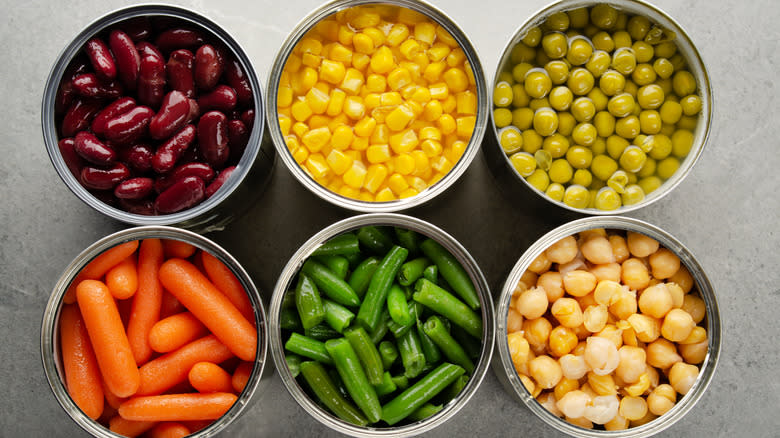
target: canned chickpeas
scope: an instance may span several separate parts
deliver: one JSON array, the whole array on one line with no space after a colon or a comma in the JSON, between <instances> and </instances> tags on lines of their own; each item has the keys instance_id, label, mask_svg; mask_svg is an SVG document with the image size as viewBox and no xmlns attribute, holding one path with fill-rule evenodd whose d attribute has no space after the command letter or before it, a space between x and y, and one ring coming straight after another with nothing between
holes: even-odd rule
<instances>
[{"instance_id":1,"label":"canned chickpeas","mask_svg":"<svg viewBox=\"0 0 780 438\"><path fill-rule=\"evenodd\" d=\"M422 203L443 191L465 171L479 146L487 120L487 94L482 70L476 53L460 29L446 16L431 6L415 1L366 2L358 1L335 1L324 6L305 19L290 36L277 57L269 84L268 116L271 135L282 157L297 179L322 198L346 208L362 211L394 211Z\"/></svg>"}]
</instances>

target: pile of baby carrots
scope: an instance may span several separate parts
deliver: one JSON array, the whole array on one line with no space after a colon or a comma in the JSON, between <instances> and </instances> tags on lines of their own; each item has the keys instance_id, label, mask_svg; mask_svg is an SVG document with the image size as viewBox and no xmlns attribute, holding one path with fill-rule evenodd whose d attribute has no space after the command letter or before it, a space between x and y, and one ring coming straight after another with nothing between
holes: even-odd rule
<instances>
[{"instance_id":1,"label":"pile of baby carrots","mask_svg":"<svg viewBox=\"0 0 780 438\"><path fill-rule=\"evenodd\" d=\"M123 436L182 437L205 428L229 410L245 387L253 369L258 343L253 306L242 285L229 268L212 255L185 242L174 240L147 239L122 243L102 253L81 270L64 296L60 319L60 344L66 387L75 404L88 416Z\"/></svg>"}]
</instances>

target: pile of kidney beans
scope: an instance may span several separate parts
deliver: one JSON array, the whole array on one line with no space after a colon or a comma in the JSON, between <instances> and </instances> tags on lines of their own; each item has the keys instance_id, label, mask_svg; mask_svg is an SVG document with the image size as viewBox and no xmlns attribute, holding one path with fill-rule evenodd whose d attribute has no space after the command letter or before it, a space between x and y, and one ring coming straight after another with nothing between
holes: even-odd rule
<instances>
[{"instance_id":1,"label":"pile of kidney beans","mask_svg":"<svg viewBox=\"0 0 780 438\"><path fill-rule=\"evenodd\" d=\"M254 121L253 96L248 77L230 51L217 41L211 41L207 33L178 19L140 17L121 22L89 40L67 68L60 83L55 102L55 115L59 129L59 149L70 170L85 188L102 201L131 213L146 215L167 214L188 209L214 194L230 176L246 147Z\"/></svg>"}]
</instances>

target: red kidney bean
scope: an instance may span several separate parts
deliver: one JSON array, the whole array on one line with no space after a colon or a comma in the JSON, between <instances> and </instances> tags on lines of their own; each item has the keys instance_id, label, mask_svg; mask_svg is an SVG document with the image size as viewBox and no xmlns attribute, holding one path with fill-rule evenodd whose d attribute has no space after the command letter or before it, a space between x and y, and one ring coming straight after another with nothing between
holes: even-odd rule
<instances>
[{"instance_id":1,"label":"red kidney bean","mask_svg":"<svg viewBox=\"0 0 780 438\"><path fill-rule=\"evenodd\" d=\"M107 169L91 167L91 166L84 167L81 172L81 182L86 188L100 190L106 190L114 188L120 182L130 176L130 170L123 163L115 163L113 166Z\"/></svg>"},{"instance_id":2,"label":"red kidney bean","mask_svg":"<svg viewBox=\"0 0 780 438\"><path fill-rule=\"evenodd\" d=\"M117 72L115 61L111 53L107 44L102 40L98 38L92 38L86 43L85 50L95 72L102 80L112 80L116 78Z\"/></svg>"},{"instance_id":3,"label":"red kidney bean","mask_svg":"<svg viewBox=\"0 0 780 438\"><path fill-rule=\"evenodd\" d=\"M111 190L95 190L91 189L87 191L92 195L100 201L110 206L115 207L118 203L116 198Z\"/></svg>"},{"instance_id":4,"label":"red kidney bean","mask_svg":"<svg viewBox=\"0 0 780 438\"><path fill-rule=\"evenodd\" d=\"M81 95L85 97L98 98L108 98L115 99L122 95L122 88L119 82L115 81L105 82L100 81L95 73L86 73L80 75L73 79L72 83L75 90Z\"/></svg>"},{"instance_id":5,"label":"red kidney bean","mask_svg":"<svg viewBox=\"0 0 780 438\"><path fill-rule=\"evenodd\" d=\"M133 178L127 179L118 184L114 189L114 195L120 199L140 199L144 198L152 192L154 182L151 178L143 177L137 177Z\"/></svg>"},{"instance_id":6,"label":"red kidney bean","mask_svg":"<svg viewBox=\"0 0 780 438\"><path fill-rule=\"evenodd\" d=\"M92 132L102 137L105 132L106 123L111 119L120 115L128 111L136 106L136 103L134 99L130 97L123 97L116 100L101 110L96 116L92 122L91 127Z\"/></svg>"},{"instance_id":7,"label":"red kidney bean","mask_svg":"<svg viewBox=\"0 0 780 438\"><path fill-rule=\"evenodd\" d=\"M240 120L230 120L228 123L228 144L230 151L230 161L238 161L242 156L248 142L250 134L243 122Z\"/></svg>"},{"instance_id":8,"label":"red kidney bean","mask_svg":"<svg viewBox=\"0 0 780 438\"><path fill-rule=\"evenodd\" d=\"M166 71L168 83L173 90L177 90L182 92L188 97L194 97L195 93L195 89L193 73L194 62L195 56L188 50L184 49L180 49L172 52L169 56L166 66Z\"/></svg>"},{"instance_id":9,"label":"red kidney bean","mask_svg":"<svg viewBox=\"0 0 780 438\"><path fill-rule=\"evenodd\" d=\"M85 165L84 161L76 152L74 148L75 142L75 138L63 138L58 143L60 154L71 173L77 178L79 178L81 168Z\"/></svg>"},{"instance_id":10,"label":"red kidney bean","mask_svg":"<svg viewBox=\"0 0 780 438\"><path fill-rule=\"evenodd\" d=\"M157 38L155 42L156 46L162 51L168 53L178 49L187 48L193 48L203 44L204 39L200 32L191 29L179 28L172 29L169 29L161 33Z\"/></svg>"},{"instance_id":11,"label":"red kidney bean","mask_svg":"<svg viewBox=\"0 0 780 438\"><path fill-rule=\"evenodd\" d=\"M207 163L194 162L190 163L184 164L178 166L169 174L158 177L155 181L155 191L160 193L167 189L176 181L188 176L196 176L205 182L203 183L208 183L216 176L214 171Z\"/></svg>"},{"instance_id":12,"label":"red kidney bean","mask_svg":"<svg viewBox=\"0 0 780 438\"><path fill-rule=\"evenodd\" d=\"M227 119L225 115L218 111L211 111L202 115L198 123L198 136L199 146L201 153L207 162L215 168L221 167L225 162L229 155L227 124Z\"/></svg>"},{"instance_id":13,"label":"red kidney bean","mask_svg":"<svg viewBox=\"0 0 780 438\"><path fill-rule=\"evenodd\" d=\"M207 198L211 197L215 192L219 190L230 177L235 170L237 166L229 166L222 170L219 174L206 188L206 194L205 192Z\"/></svg>"},{"instance_id":14,"label":"red kidney bean","mask_svg":"<svg viewBox=\"0 0 780 438\"><path fill-rule=\"evenodd\" d=\"M62 115L68 108L73 101L76 95L72 82L73 79L81 74L88 72L88 61L82 56L77 57L72 60L70 65L66 69L63 75L60 86L57 91L55 98L55 115Z\"/></svg>"},{"instance_id":15,"label":"red kidney bean","mask_svg":"<svg viewBox=\"0 0 780 438\"><path fill-rule=\"evenodd\" d=\"M194 77L196 86L202 90L211 90L216 86L222 74L224 68L224 64L222 59L215 48L209 44L205 44L199 48L195 54Z\"/></svg>"},{"instance_id":16,"label":"red kidney bean","mask_svg":"<svg viewBox=\"0 0 780 438\"><path fill-rule=\"evenodd\" d=\"M179 130L187 123L190 113L190 104L189 100L183 92L175 90L168 93L163 99L160 109L151 119L149 125L149 133L152 138L156 140L166 139Z\"/></svg>"},{"instance_id":17,"label":"red kidney bean","mask_svg":"<svg viewBox=\"0 0 780 438\"><path fill-rule=\"evenodd\" d=\"M87 128L95 116L102 108L102 104L99 100L80 98L76 98L68 109L63 119L61 126L61 133L63 137L73 137L78 132Z\"/></svg>"},{"instance_id":18,"label":"red kidney bean","mask_svg":"<svg viewBox=\"0 0 780 438\"><path fill-rule=\"evenodd\" d=\"M158 48L154 45L145 41L137 43L136 47L138 51L141 58L148 55L150 56L154 56L158 58L163 59L164 58L162 54Z\"/></svg>"},{"instance_id":19,"label":"red kidney bean","mask_svg":"<svg viewBox=\"0 0 780 438\"><path fill-rule=\"evenodd\" d=\"M196 129L194 125L187 125L163 144L158 147L152 159L152 168L158 173L166 173L171 170L187 148L192 144L195 139L196 133Z\"/></svg>"},{"instance_id":20,"label":"red kidney bean","mask_svg":"<svg viewBox=\"0 0 780 438\"><path fill-rule=\"evenodd\" d=\"M163 57L149 43L143 42L138 45L141 58L137 88L137 96L140 103L154 108L158 108L163 98L166 81L165 78L165 65Z\"/></svg>"},{"instance_id":21,"label":"red kidney bean","mask_svg":"<svg viewBox=\"0 0 780 438\"><path fill-rule=\"evenodd\" d=\"M188 123L193 121L200 116L200 108L196 100L194 99L188 99L189 103Z\"/></svg>"},{"instance_id":22,"label":"red kidney bean","mask_svg":"<svg viewBox=\"0 0 780 438\"><path fill-rule=\"evenodd\" d=\"M148 17L134 17L123 22L118 27L121 29L131 37L134 42L137 42L148 39L151 35L152 29L150 21Z\"/></svg>"},{"instance_id":23,"label":"red kidney bean","mask_svg":"<svg viewBox=\"0 0 780 438\"><path fill-rule=\"evenodd\" d=\"M156 215L156 212L153 201L149 199L132 200L124 199L119 198L119 207L124 210L132 214L135 214L149 216Z\"/></svg>"},{"instance_id":24,"label":"red kidney bean","mask_svg":"<svg viewBox=\"0 0 780 438\"><path fill-rule=\"evenodd\" d=\"M116 60L117 72L119 79L127 90L135 90L137 85L137 81L139 74L140 64L141 58L133 40L128 34L118 29L114 29L109 36L109 44Z\"/></svg>"},{"instance_id":25,"label":"red kidney bean","mask_svg":"<svg viewBox=\"0 0 780 438\"><path fill-rule=\"evenodd\" d=\"M115 151L103 143L93 134L87 131L80 131L75 137L74 149L77 154L89 162L98 165L111 165L116 159L117 155Z\"/></svg>"},{"instance_id":26,"label":"red kidney bean","mask_svg":"<svg viewBox=\"0 0 780 438\"><path fill-rule=\"evenodd\" d=\"M119 154L120 160L126 163L133 169L139 172L149 172L152 168L152 158L154 154L152 148L146 144L137 144L130 147L120 149Z\"/></svg>"},{"instance_id":27,"label":"red kidney bean","mask_svg":"<svg viewBox=\"0 0 780 438\"><path fill-rule=\"evenodd\" d=\"M163 213L172 213L192 207L202 201L205 197L205 184L200 178L193 176L187 176L173 183L169 188L158 195L155 201L155 207L158 212Z\"/></svg>"},{"instance_id":28,"label":"red kidney bean","mask_svg":"<svg viewBox=\"0 0 780 438\"><path fill-rule=\"evenodd\" d=\"M181 156L178 161L179 164L186 164L196 162L203 162L204 160L201 155L199 147L198 148L196 144L191 147L187 148Z\"/></svg>"},{"instance_id":29,"label":"red kidney bean","mask_svg":"<svg viewBox=\"0 0 780 438\"><path fill-rule=\"evenodd\" d=\"M207 111L213 109L225 112L229 111L235 107L237 102L236 92L230 87L226 85L219 85L212 91L199 97L198 101L201 111Z\"/></svg>"},{"instance_id":30,"label":"red kidney bean","mask_svg":"<svg viewBox=\"0 0 780 438\"><path fill-rule=\"evenodd\" d=\"M254 109L251 108L246 110L242 113L240 118L246 127L251 130L253 128L254 124L255 113Z\"/></svg>"},{"instance_id":31,"label":"red kidney bean","mask_svg":"<svg viewBox=\"0 0 780 438\"><path fill-rule=\"evenodd\" d=\"M106 124L104 135L107 140L120 145L128 145L136 142L148 132L148 125L154 113L149 107L143 106L136 106L128 111L109 120Z\"/></svg>"},{"instance_id":32,"label":"red kidney bean","mask_svg":"<svg viewBox=\"0 0 780 438\"><path fill-rule=\"evenodd\" d=\"M225 69L225 78L228 84L235 90L238 103L243 106L251 104L253 100L253 96L249 81L249 79L241 67L240 63L235 59L231 59L227 61Z\"/></svg>"}]
</instances>

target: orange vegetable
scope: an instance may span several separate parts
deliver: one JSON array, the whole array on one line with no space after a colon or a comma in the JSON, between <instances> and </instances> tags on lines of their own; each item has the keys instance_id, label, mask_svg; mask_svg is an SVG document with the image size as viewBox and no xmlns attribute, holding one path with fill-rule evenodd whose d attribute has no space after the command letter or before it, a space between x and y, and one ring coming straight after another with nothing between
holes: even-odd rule
<instances>
[{"instance_id":1,"label":"orange vegetable","mask_svg":"<svg viewBox=\"0 0 780 438\"><path fill-rule=\"evenodd\" d=\"M213 420L218 418L228 411L237 399L236 395L229 393L221 393L201 394L194 393L190 394L168 394L162 395L133 397L121 405L119 409L120 417L135 421L177 421L200 420Z\"/></svg>"},{"instance_id":2,"label":"orange vegetable","mask_svg":"<svg viewBox=\"0 0 780 438\"><path fill-rule=\"evenodd\" d=\"M122 300L129 298L135 294L138 286L138 279L137 275L135 255L132 254L109 270L106 274L106 284L114 298Z\"/></svg>"},{"instance_id":3,"label":"orange vegetable","mask_svg":"<svg viewBox=\"0 0 780 438\"><path fill-rule=\"evenodd\" d=\"M183 241L168 239L162 241L166 257L167 258L180 258L185 259L191 257L195 252L197 248L189 243Z\"/></svg>"},{"instance_id":4,"label":"orange vegetable","mask_svg":"<svg viewBox=\"0 0 780 438\"><path fill-rule=\"evenodd\" d=\"M115 302L106 285L99 281L93 280L83 280L76 289L78 303L104 381L111 392L120 397L126 397L135 393L138 388L140 379L137 365L135 361Z\"/></svg>"},{"instance_id":5,"label":"orange vegetable","mask_svg":"<svg viewBox=\"0 0 780 438\"><path fill-rule=\"evenodd\" d=\"M186 311L186 308L172 295L168 292L164 290L163 294L161 307L160 314L160 318L163 319L176 314Z\"/></svg>"},{"instance_id":6,"label":"orange vegetable","mask_svg":"<svg viewBox=\"0 0 780 438\"><path fill-rule=\"evenodd\" d=\"M229 268L218 259L205 251L201 251L202 263L208 277L217 288L226 296L248 321L253 322L255 318L252 305L248 295L240 282Z\"/></svg>"},{"instance_id":7,"label":"orange vegetable","mask_svg":"<svg viewBox=\"0 0 780 438\"><path fill-rule=\"evenodd\" d=\"M135 421L127 420L118 415L109 420L109 427L111 431L123 436L132 437L137 437L156 426L156 422L140 421Z\"/></svg>"},{"instance_id":8,"label":"orange vegetable","mask_svg":"<svg viewBox=\"0 0 780 438\"><path fill-rule=\"evenodd\" d=\"M108 388L104 382L101 377L101 382L104 396L107 403L110 407L114 409L118 409L122 402L126 401L128 397L119 397L111 392Z\"/></svg>"},{"instance_id":9,"label":"orange vegetable","mask_svg":"<svg viewBox=\"0 0 780 438\"><path fill-rule=\"evenodd\" d=\"M201 393L228 392L232 392L233 389L231 380L232 376L216 364L208 362L199 362L193 366L188 374L188 378L191 386Z\"/></svg>"},{"instance_id":10,"label":"orange vegetable","mask_svg":"<svg viewBox=\"0 0 780 438\"><path fill-rule=\"evenodd\" d=\"M62 300L67 304L71 304L76 301L75 290L80 282L87 279L96 280L101 278L113 267L135 252L139 245L139 241L130 241L111 248L96 257L83 268L71 283L68 290Z\"/></svg>"},{"instance_id":11,"label":"orange vegetable","mask_svg":"<svg viewBox=\"0 0 780 438\"><path fill-rule=\"evenodd\" d=\"M154 428L149 431L148 438L182 438L192 433L186 426L181 423L175 422L165 422L157 424Z\"/></svg>"},{"instance_id":12,"label":"orange vegetable","mask_svg":"<svg viewBox=\"0 0 780 438\"><path fill-rule=\"evenodd\" d=\"M62 308L60 319L60 339L63 365L67 390L76 405L88 416L93 419L100 417L104 409L104 400L100 370L83 320L76 305L67 305Z\"/></svg>"},{"instance_id":13,"label":"orange vegetable","mask_svg":"<svg viewBox=\"0 0 780 438\"><path fill-rule=\"evenodd\" d=\"M190 433L195 433L209 426L213 422L209 420L198 420L196 421L191 421L181 422L192 432Z\"/></svg>"},{"instance_id":14,"label":"orange vegetable","mask_svg":"<svg viewBox=\"0 0 780 438\"><path fill-rule=\"evenodd\" d=\"M159 278L165 288L170 292L186 307L221 341L237 356L244 360L251 361L255 359L257 346L257 330L222 293L192 264L182 259L170 259L163 264L159 271Z\"/></svg>"},{"instance_id":15,"label":"orange vegetable","mask_svg":"<svg viewBox=\"0 0 780 438\"><path fill-rule=\"evenodd\" d=\"M141 244L139 252L138 271L138 277L139 287L133 299L132 311L128 324L127 331L134 357L138 365L142 365L150 359L153 352L148 340L149 333L153 325L159 320L163 290L158 277L158 271L163 261L163 248L160 239L145 239Z\"/></svg>"},{"instance_id":16,"label":"orange vegetable","mask_svg":"<svg viewBox=\"0 0 780 438\"><path fill-rule=\"evenodd\" d=\"M184 345L207 334L208 332L205 326L193 315L189 312L183 312L163 319L154 324L149 333L148 339L151 347L154 351L165 353L175 350Z\"/></svg>"},{"instance_id":17,"label":"orange vegetable","mask_svg":"<svg viewBox=\"0 0 780 438\"><path fill-rule=\"evenodd\" d=\"M249 362L241 362L236 368L234 372L231 380L232 386L235 391L240 394L244 389L248 382L252 372L255 363Z\"/></svg>"},{"instance_id":18,"label":"orange vegetable","mask_svg":"<svg viewBox=\"0 0 780 438\"><path fill-rule=\"evenodd\" d=\"M136 395L154 395L159 394L182 382L186 381L188 373L194 364L205 361L215 363L220 363L232 357L232 352L213 335L209 335L188 344L172 352L166 354L146 363L139 369L140 375L140 384Z\"/></svg>"}]
</instances>

